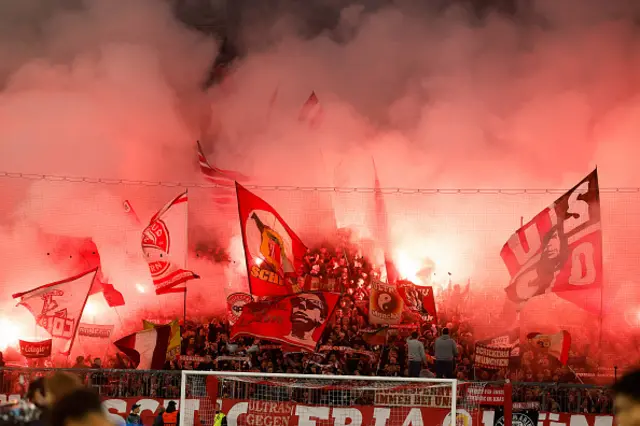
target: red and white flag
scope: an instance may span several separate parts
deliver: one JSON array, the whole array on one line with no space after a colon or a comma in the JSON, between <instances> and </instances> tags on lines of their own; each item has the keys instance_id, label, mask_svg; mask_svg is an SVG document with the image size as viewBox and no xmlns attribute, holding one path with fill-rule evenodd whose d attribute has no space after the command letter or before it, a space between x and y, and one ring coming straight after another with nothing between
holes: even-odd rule
<instances>
[{"instance_id":1,"label":"red and white flag","mask_svg":"<svg viewBox=\"0 0 640 426\"><path fill-rule=\"evenodd\" d=\"M61 352L65 354L70 353L82 315L95 276L97 272L97 268L73 277L60 281L44 285L28 291L12 295L13 299L18 299L18 306L23 306L30 311L39 326L46 330L55 340L64 342L64 347Z\"/></svg>"},{"instance_id":2,"label":"red and white flag","mask_svg":"<svg viewBox=\"0 0 640 426\"><path fill-rule=\"evenodd\" d=\"M186 287L178 285L200 277L194 273L186 269L188 242L187 230L188 198L186 191L172 200L153 216L149 224L143 231L141 244L145 259L148 264L155 287L156 295L186 291Z\"/></svg>"},{"instance_id":3,"label":"red and white flag","mask_svg":"<svg viewBox=\"0 0 640 426\"><path fill-rule=\"evenodd\" d=\"M240 316L231 328L230 336L233 340L237 336L248 336L275 341L310 351L314 350L340 298L339 294L324 292L309 292L279 297L275 297L256 302L251 302L244 305Z\"/></svg>"},{"instance_id":4,"label":"red and white flag","mask_svg":"<svg viewBox=\"0 0 640 426\"><path fill-rule=\"evenodd\" d=\"M211 166L207 160L199 140L197 143L199 167L205 179L210 183L217 185L217 188L212 188L214 192L213 200L216 204L227 205L232 204L235 200L235 181L244 182L249 181L248 177L240 173L234 171L226 170Z\"/></svg>"},{"instance_id":5,"label":"red and white flag","mask_svg":"<svg viewBox=\"0 0 640 426\"><path fill-rule=\"evenodd\" d=\"M125 301L123 295L117 290L113 284L109 283L102 270L100 256L96 245L92 239L86 239L79 249L79 256L87 262L91 268L98 268L90 293L90 295L102 293L105 300L109 307L116 307L125 305Z\"/></svg>"},{"instance_id":6,"label":"red and white flag","mask_svg":"<svg viewBox=\"0 0 640 426\"><path fill-rule=\"evenodd\" d=\"M552 335L547 335L535 332L527 334L527 339L531 345L544 352L556 358L564 365L566 365L568 361L571 344L571 337L569 333L564 330L560 332Z\"/></svg>"},{"instance_id":7,"label":"red and white flag","mask_svg":"<svg viewBox=\"0 0 640 426\"><path fill-rule=\"evenodd\" d=\"M531 298L551 292L587 310L599 310L603 279L602 258L602 239L597 169L569 191L515 232L504 245L500 254L511 276L510 284L505 290L510 300L520 303Z\"/></svg>"},{"instance_id":8,"label":"red and white flag","mask_svg":"<svg viewBox=\"0 0 640 426\"><path fill-rule=\"evenodd\" d=\"M285 295L301 291L297 286L296 279L303 265L303 258L307 251L306 247L300 239L281 217L276 210L263 200L236 182L236 189L242 234L249 278L250 293L254 296L270 296Z\"/></svg>"},{"instance_id":9,"label":"red and white flag","mask_svg":"<svg viewBox=\"0 0 640 426\"><path fill-rule=\"evenodd\" d=\"M299 116L299 121L308 123L309 127L317 127L321 123L323 115L323 110L318 98L313 90L303 105L300 111Z\"/></svg>"},{"instance_id":10,"label":"red and white flag","mask_svg":"<svg viewBox=\"0 0 640 426\"><path fill-rule=\"evenodd\" d=\"M130 359L138 370L161 370L165 364L171 330L171 326L161 326L137 332L122 338L113 344Z\"/></svg>"}]
</instances>

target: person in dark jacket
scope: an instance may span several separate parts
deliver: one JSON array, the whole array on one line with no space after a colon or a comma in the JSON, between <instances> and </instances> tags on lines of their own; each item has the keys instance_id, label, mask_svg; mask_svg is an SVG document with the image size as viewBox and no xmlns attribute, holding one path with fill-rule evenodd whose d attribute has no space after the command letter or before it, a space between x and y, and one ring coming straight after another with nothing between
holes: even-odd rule
<instances>
[{"instance_id":1,"label":"person in dark jacket","mask_svg":"<svg viewBox=\"0 0 640 426\"><path fill-rule=\"evenodd\" d=\"M163 415L165 411L165 408L161 406L159 409L158 413L154 420L153 426L164 426Z\"/></svg>"},{"instance_id":2,"label":"person in dark jacket","mask_svg":"<svg viewBox=\"0 0 640 426\"><path fill-rule=\"evenodd\" d=\"M132 407L131 411L126 420L127 425L138 425L142 424L141 419L139 414L140 412L140 405L135 403Z\"/></svg>"}]
</instances>

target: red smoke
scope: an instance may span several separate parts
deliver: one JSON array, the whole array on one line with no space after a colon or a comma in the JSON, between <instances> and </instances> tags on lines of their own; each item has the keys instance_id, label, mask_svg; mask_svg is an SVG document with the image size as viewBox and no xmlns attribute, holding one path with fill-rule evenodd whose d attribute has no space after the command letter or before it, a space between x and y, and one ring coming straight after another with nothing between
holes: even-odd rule
<instances>
[{"instance_id":1,"label":"red smoke","mask_svg":"<svg viewBox=\"0 0 640 426\"><path fill-rule=\"evenodd\" d=\"M360 6L328 7L339 18L336 28L309 39L298 36L305 28L295 13L282 14L267 27L248 20L240 30L249 54L236 64L231 82L223 89L200 90L217 43L177 22L163 2L147 1L114 5L109 2L87 1L82 8L61 8L46 0L0 6L0 141L0 171L110 179L203 183L197 168L195 140L202 137L210 162L251 175L261 185L341 187L373 187L371 157L375 158L383 188L568 188L598 165L602 187L638 187L637 151L640 38L633 18L640 8L634 2L589 0L533 1L530 10L513 18L491 13L481 21L460 5L436 11L424 6L391 7L370 11ZM51 245L42 242L41 233L94 238L109 278L124 295L128 305L115 313L94 301L100 320L127 328L152 312L181 316L182 302L140 294L151 283L139 249L139 231L121 212L121 201L130 199L144 225L152 214L180 191L178 187L50 181L0 178L3 197L0 253L3 315L32 324L25 311L11 308L9 294L59 279L79 265L50 259ZM432 259L437 280L470 281L478 308L498 316L508 275L499 258L499 248L524 216L526 220L557 198L557 194L393 193L385 194L393 255L402 273L411 279ZM211 301L209 294L243 290L246 284L235 209L221 210L210 201L210 188L190 189L191 247L226 248L236 263L216 264L193 254L188 266L203 277L188 293L193 316L221 311L224 297ZM257 190L311 246L332 231L333 222L356 229L359 240L374 236L372 193ZM639 299L636 290L640 196L632 192L602 194L603 226L609 311L637 312ZM527 306L527 317L541 324L550 324L549 304L562 313L565 323L583 325L583 315L557 301L540 299ZM323 125L313 129L297 121L299 109L313 89L323 107ZM611 315L608 328L626 324L623 314Z\"/></svg>"}]
</instances>

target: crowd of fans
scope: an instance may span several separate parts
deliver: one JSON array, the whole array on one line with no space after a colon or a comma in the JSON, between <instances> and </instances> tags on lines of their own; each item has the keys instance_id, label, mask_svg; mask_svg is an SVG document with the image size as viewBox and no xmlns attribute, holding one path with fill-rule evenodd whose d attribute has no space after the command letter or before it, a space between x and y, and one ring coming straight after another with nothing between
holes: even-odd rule
<instances>
[{"instance_id":1,"label":"crowd of fans","mask_svg":"<svg viewBox=\"0 0 640 426\"><path fill-rule=\"evenodd\" d=\"M460 380L500 381L507 379L516 382L579 383L575 374L552 357L522 341L520 365L513 365L510 369L488 370L474 368L473 359L476 337L470 311L466 305L468 288L464 289L458 285L450 285L437 296L437 323L407 324L403 327L388 330L384 340L373 341L367 331L372 328L368 322L368 303L371 280L378 277L379 271L353 247L344 244L343 248L333 249L327 246L309 252L305 258L304 272L323 285L330 281L333 291L339 290L343 296L321 339L318 353L294 352L284 350L275 342L251 338L229 339L229 322L226 317L214 318L199 323L189 322L181 327L182 343L180 356L166 362L164 369L169 372L182 370L225 371L396 377L409 375L407 337L417 331L417 338L425 348L424 363L419 375L425 377L434 377L436 372L435 342L445 327L456 344L453 376ZM136 375L126 376L94 373L87 379L105 395L122 397L139 395L140 389L145 389L146 395L158 397L178 397L180 381L179 375L165 374ZM606 393L557 387L553 388L528 386L515 393L521 401L544 401L545 409L552 411L593 412L608 412L612 402ZM128 359L119 353L107 360L77 358L73 369L127 369L133 367ZM11 393L14 389L4 389L4 393Z\"/></svg>"}]
</instances>

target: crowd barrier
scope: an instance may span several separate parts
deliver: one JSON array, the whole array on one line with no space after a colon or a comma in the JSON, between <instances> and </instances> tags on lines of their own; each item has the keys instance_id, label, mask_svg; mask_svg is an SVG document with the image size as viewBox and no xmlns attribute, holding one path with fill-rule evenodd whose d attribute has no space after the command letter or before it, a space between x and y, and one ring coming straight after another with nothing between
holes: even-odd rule
<instances>
[{"instance_id":1,"label":"crowd barrier","mask_svg":"<svg viewBox=\"0 0 640 426\"><path fill-rule=\"evenodd\" d=\"M125 398L142 397L160 399L180 399L181 372L175 371L106 370L59 369L8 368L0 368L0 398L5 399L10 395L23 395L29 382L37 378L49 375L56 371L68 371L79 375L89 387L96 389L103 398ZM538 402L543 412L611 414L613 407L610 391L606 387L591 385L555 383L531 383L519 382L513 384L513 402Z\"/></svg>"}]
</instances>

